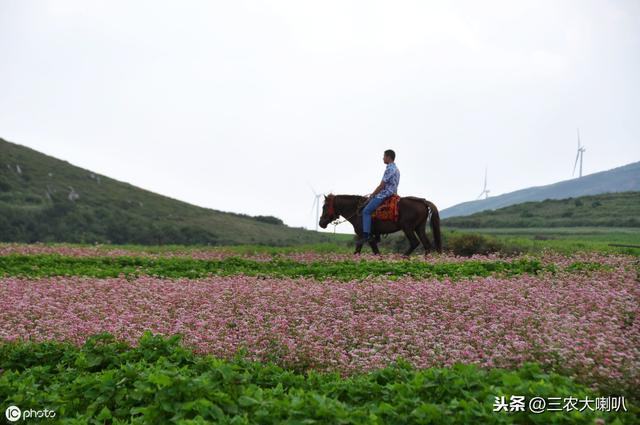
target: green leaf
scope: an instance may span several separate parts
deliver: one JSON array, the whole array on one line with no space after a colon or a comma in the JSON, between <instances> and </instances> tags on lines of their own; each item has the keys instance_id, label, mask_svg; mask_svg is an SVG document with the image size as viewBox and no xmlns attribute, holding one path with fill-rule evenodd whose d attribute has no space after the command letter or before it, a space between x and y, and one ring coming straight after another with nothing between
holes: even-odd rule
<instances>
[{"instance_id":1,"label":"green leaf","mask_svg":"<svg viewBox=\"0 0 640 425\"><path fill-rule=\"evenodd\" d=\"M105 406L100 412L96 418L98 420L104 421L112 418L112 414L108 407Z\"/></svg>"}]
</instances>

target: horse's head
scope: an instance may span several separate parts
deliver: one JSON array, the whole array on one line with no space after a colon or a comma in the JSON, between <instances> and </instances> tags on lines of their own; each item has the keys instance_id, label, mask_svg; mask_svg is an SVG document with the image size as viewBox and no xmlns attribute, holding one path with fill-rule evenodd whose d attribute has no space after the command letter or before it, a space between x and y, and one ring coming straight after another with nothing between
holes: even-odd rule
<instances>
[{"instance_id":1,"label":"horse's head","mask_svg":"<svg viewBox=\"0 0 640 425\"><path fill-rule=\"evenodd\" d=\"M319 224L321 228L326 229L329 223L339 218L339 214L336 213L334 203L335 199L335 195L330 194L324 196L325 200L324 202L322 216L320 217Z\"/></svg>"}]
</instances>

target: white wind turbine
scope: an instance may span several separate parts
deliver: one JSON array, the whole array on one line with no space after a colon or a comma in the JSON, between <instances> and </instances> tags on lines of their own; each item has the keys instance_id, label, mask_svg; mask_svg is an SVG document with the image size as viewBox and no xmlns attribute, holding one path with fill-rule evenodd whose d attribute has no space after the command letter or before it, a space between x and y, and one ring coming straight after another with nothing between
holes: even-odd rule
<instances>
[{"instance_id":1,"label":"white wind turbine","mask_svg":"<svg viewBox=\"0 0 640 425\"><path fill-rule=\"evenodd\" d=\"M319 214L321 206L320 205L320 198L323 197L323 193L317 193L314 188L310 185L309 185L311 189L314 194L314 199L311 211L312 213L315 207L316 211L315 230L318 231L319 223Z\"/></svg>"},{"instance_id":2,"label":"white wind turbine","mask_svg":"<svg viewBox=\"0 0 640 425\"><path fill-rule=\"evenodd\" d=\"M580 177L582 177L583 154L586 150L584 146L581 146L580 136L579 129L577 130L578 142L578 146L577 153L572 174L572 176L575 175L576 165L577 167L578 160L580 161L579 176Z\"/></svg>"},{"instance_id":3,"label":"white wind turbine","mask_svg":"<svg viewBox=\"0 0 640 425\"><path fill-rule=\"evenodd\" d=\"M488 197L490 192L491 191L487 189L487 167L485 167L485 172L483 189L477 199L481 199L484 194L486 200Z\"/></svg>"}]
</instances>

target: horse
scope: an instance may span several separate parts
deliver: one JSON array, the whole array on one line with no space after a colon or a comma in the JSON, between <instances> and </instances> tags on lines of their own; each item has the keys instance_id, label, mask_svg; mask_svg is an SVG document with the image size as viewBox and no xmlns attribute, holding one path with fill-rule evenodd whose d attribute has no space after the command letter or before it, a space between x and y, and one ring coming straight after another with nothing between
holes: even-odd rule
<instances>
[{"instance_id":1,"label":"horse","mask_svg":"<svg viewBox=\"0 0 640 425\"><path fill-rule=\"evenodd\" d=\"M408 257L421 243L425 249L425 255L433 249L425 230L428 220L430 223L436 250L442 253L442 243L439 213L437 207L431 202L423 198L410 196L400 198L398 206L399 212L398 221L385 221L372 219L372 234L376 235L374 240L369 242L373 252L378 256L379 252L377 244L380 234L389 234L402 230L405 234L410 243L409 249L403 254ZM360 237L362 236L362 206L370 199L364 196L352 195L338 195L330 194L324 196L324 203L319 225L324 229L332 222L342 216L353 225L355 233ZM359 254L362 249L363 242L357 242L354 254Z\"/></svg>"}]
</instances>

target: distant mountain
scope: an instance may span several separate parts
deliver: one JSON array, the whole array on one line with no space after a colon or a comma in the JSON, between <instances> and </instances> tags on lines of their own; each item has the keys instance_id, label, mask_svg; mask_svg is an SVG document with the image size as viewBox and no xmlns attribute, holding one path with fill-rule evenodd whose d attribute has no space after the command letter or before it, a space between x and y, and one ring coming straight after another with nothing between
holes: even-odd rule
<instances>
[{"instance_id":1,"label":"distant mountain","mask_svg":"<svg viewBox=\"0 0 640 425\"><path fill-rule=\"evenodd\" d=\"M330 241L330 235L285 226L278 218L270 216L254 217L199 207L136 187L79 167L20 145L0 139L0 241L17 242L60 242L136 244L205 244L220 245L237 244L292 245Z\"/></svg>"},{"instance_id":2,"label":"distant mountain","mask_svg":"<svg viewBox=\"0 0 640 425\"><path fill-rule=\"evenodd\" d=\"M440 212L442 218L467 215L486 210L493 210L504 207L525 202L540 201L547 199L560 199L613 192L640 191L640 162L635 162L627 165L609 170L588 175L578 178L564 181L548 185L528 188L480 200L465 202L445 209Z\"/></svg>"},{"instance_id":3,"label":"distant mountain","mask_svg":"<svg viewBox=\"0 0 640 425\"><path fill-rule=\"evenodd\" d=\"M499 228L570 227L583 226L596 227L600 226L609 227L640 227L640 192L617 192L556 200L550 200L520 203L495 210L488 210L465 216L450 217L442 221L443 226L450 228Z\"/></svg>"}]
</instances>

